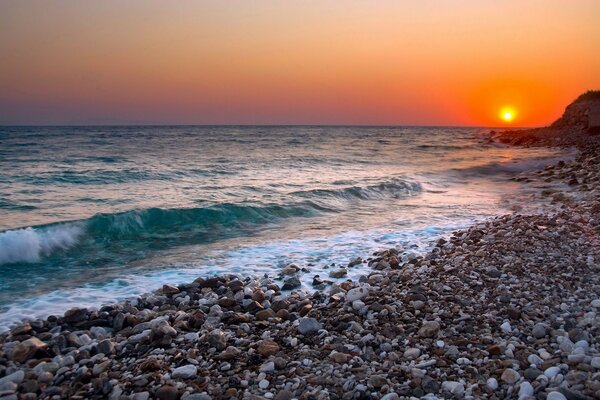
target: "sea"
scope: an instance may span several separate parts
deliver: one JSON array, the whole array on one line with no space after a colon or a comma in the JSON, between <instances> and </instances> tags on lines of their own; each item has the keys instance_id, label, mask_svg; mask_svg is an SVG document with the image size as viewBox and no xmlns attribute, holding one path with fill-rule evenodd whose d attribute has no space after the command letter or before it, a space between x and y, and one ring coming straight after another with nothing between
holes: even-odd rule
<instances>
[{"instance_id":1,"label":"sea","mask_svg":"<svg viewBox=\"0 0 600 400\"><path fill-rule=\"evenodd\" d=\"M108 127L0 127L0 330L5 330L19 321L61 314L71 307L98 307L155 290L165 283L177 284L219 274L259 277L267 275L276 279L281 269L292 262L308 271L301 274L302 290L310 291L315 274L327 279L329 272L357 257L368 258L374 251L397 247L405 258L424 253L438 239L476 222L527 207L534 189L510 178L523 171L541 168L561 156L551 149L507 147L484 140L490 128L307 126L114 126ZM356 279L370 271L366 263L350 268L347 279Z\"/></svg>"}]
</instances>

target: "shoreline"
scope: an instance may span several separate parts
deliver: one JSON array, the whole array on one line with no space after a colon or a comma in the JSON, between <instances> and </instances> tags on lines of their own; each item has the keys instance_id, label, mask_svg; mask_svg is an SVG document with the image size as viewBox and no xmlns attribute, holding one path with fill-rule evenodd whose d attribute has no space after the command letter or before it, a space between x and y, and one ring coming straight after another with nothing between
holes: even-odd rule
<instances>
[{"instance_id":1,"label":"shoreline","mask_svg":"<svg viewBox=\"0 0 600 400\"><path fill-rule=\"evenodd\" d=\"M577 159L515 178L527 181L560 181L574 188L570 193L548 191L540 195L552 198L554 210L545 214L500 216L457 232L449 240L441 239L429 253L403 264L394 250L378 251L369 263L373 272L356 282L345 282L324 287L324 292L281 294L279 286L271 279L240 279L223 276L175 286L165 284L161 291L141 296L139 300L102 307L98 311L70 310L61 317L21 324L0 337L0 398L88 398L174 399L243 398L372 398L376 399L417 398L592 398L600 396L600 348L598 333L600 306L598 192L600 153L598 146L584 145Z\"/></svg>"}]
</instances>

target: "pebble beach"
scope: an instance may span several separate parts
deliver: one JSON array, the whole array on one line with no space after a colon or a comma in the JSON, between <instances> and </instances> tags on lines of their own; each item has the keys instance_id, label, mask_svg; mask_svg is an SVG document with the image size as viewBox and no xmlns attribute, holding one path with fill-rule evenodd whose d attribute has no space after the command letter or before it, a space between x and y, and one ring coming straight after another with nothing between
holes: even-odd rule
<instances>
[{"instance_id":1,"label":"pebble beach","mask_svg":"<svg viewBox=\"0 0 600 400\"><path fill-rule=\"evenodd\" d=\"M383 249L349 261L347 266L313 277L314 293L297 289L302 269L290 263L279 276L257 279L234 275L197 279L184 285L165 284L161 289L132 300L95 309L74 308L61 315L22 323L0 337L0 399L190 399L489 399L600 399L600 235L600 147L590 142L580 146L577 158L512 178L529 183L550 182L566 189L541 191L538 195L546 200L542 213L522 215L517 213L496 217L437 241L429 253L406 260L397 249ZM336 279L358 265L368 265L371 271L356 281L328 282L329 273Z\"/></svg>"}]
</instances>

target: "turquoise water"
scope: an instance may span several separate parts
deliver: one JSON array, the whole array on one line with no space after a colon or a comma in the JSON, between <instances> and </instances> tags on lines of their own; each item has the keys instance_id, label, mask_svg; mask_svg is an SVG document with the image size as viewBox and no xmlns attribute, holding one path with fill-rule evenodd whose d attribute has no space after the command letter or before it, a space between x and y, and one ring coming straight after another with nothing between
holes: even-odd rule
<instances>
[{"instance_id":1,"label":"turquoise water","mask_svg":"<svg viewBox=\"0 0 600 400\"><path fill-rule=\"evenodd\" d=\"M543 149L516 149L483 143L479 135L487 130L474 128L348 127L0 127L0 326L5 326L21 318L59 313L74 305L96 306L151 290L166 282L179 282L217 273L276 276L278 269L292 261L312 269L302 280L306 285L314 274L328 275L322 268L333 263L344 264L350 259L384 247L401 246L410 251L422 251L432 239L471 222L506 211L508 205L524 196L520 184L506 180L506 175L543 165L552 154ZM355 276L366 271L359 267L353 270Z\"/></svg>"}]
</instances>

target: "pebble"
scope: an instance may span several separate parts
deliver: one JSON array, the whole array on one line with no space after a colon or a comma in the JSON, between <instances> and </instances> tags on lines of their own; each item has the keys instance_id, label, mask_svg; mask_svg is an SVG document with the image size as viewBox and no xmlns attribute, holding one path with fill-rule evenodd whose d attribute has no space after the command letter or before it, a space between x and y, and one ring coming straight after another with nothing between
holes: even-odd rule
<instances>
[{"instance_id":1,"label":"pebble","mask_svg":"<svg viewBox=\"0 0 600 400\"><path fill-rule=\"evenodd\" d=\"M487 380L486 385L490 390L495 391L498 387L498 381L494 378L492 377Z\"/></svg>"},{"instance_id":2,"label":"pebble","mask_svg":"<svg viewBox=\"0 0 600 400\"><path fill-rule=\"evenodd\" d=\"M174 369L171 376L175 379L179 378L184 379L191 379L196 377L197 375L197 367L194 365L186 365Z\"/></svg>"},{"instance_id":3,"label":"pebble","mask_svg":"<svg viewBox=\"0 0 600 400\"><path fill-rule=\"evenodd\" d=\"M568 400L562 393L554 391L555 392L551 392L547 395L546 400Z\"/></svg>"},{"instance_id":4,"label":"pebble","mask_svg":"<svg viewBox=\"0 0 600 400\"><path fill-rule=\"evenodd\" d=\"M431 338L436 336L440 330L440 324L436 321L425 321L422 325L418 332L418 335L423 338Z\"/></svg>"},{"instance_id":5,"label":"pebble","mask_svg":"<svg viewBox=\"0 0 600 400\"><path fill-rule=\"evenodd\" d=\"M546 332L547 330L545 325L541 323L536 323L538 324L535 324L532 330L532 335L536 338L542 338L546 336Z\"/></svg>"},{"instance_id":6,"label":"pebble","mask_svg":"<svg viewBox=\"0 0 600 400\"><path fill-rule=\"evenodd\" d=\"M318 332L322 327L321 323L320 323L314 318L313 318L304 317L299 320L298 330L302 335L306 335L312 333Z\"/></svg>"},{"instance_id":7,"label":"pebble","mask_svg":"<svg viewBox=\"0 0 600 400\"><path fill-rule=\"evenodd\" d=\"M270 384L269 380L263 379L259 382L258 387L264 390L268 388Z\"/></svg>"},{"instance_id":8,"label":"pebble","mask_svg":"<svg viewBox=\"0 0 600 400\"><path fill-rule=\"evenodd\" d=\"M351 303L356 300L360 300L365 297L369 294L369 290L365 287L358 287L356 288L350 289L346 294L346 300Z\"/></svg>"},{"instance_id":9,"label":"pebble","mask_svg":"<svg viewBox=\"0 0 600 400\"><path fill-rule=\"evenodd\" d=\"M444 381L442 384L442 390L450 393L456 395L462 395L464 392L464 386L461 382L453 381Z\"/></svg>"},{"instance_id":10,"label":"pebble","mask_svg":"<svg viewBox=\"0 0 600 400\"><path fill-rule=\"evenodd\" d=\"M517 382L520 378L520 374L518 372L511 368L506 368L508 369L505 369L501 376L501 380L509 384L513 384Z\"/></svg>"},{"instance_id":11,"label":"pebble","mask_svg":"<svg viewBox=\"0 0 600 400\"><path fill-rule=\"evenodd\" d=\"M421 353L421 350L417 348L410 348L404 351L404 357L409 360L415 359L419 357Z\"/></svg>"},{"instance_id":12,"label":"pebble","mask_svg":"<svg viewBox=\"0 0 600 400\"><path fill-rule=\"evenodd\" d=\"M544 375L549 378L552 378L559 374L561 371L562 370L558 367L554 366L552 367L550 367L545 370L544 371Z\"/></svg>"},{"instance_id":13,"label":"pebble","mask_svg":"<svg viewBox=\"0 0 600 400\"><path fill-rule=\"evenodd\" d=\"M533 396L534 392L534 388L533 387L529 382L525 381L520 384L519 391L519 399L526 399L529 397Z\"/></svg>"}]
</instances>

